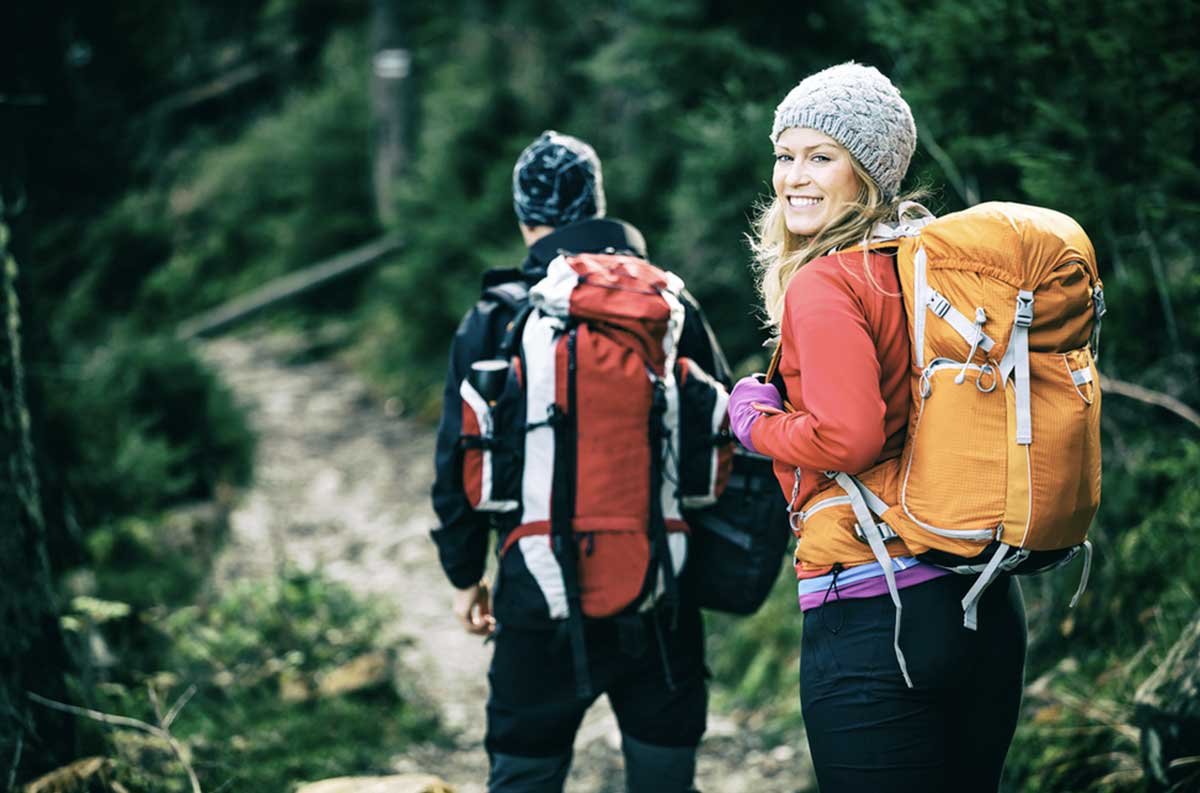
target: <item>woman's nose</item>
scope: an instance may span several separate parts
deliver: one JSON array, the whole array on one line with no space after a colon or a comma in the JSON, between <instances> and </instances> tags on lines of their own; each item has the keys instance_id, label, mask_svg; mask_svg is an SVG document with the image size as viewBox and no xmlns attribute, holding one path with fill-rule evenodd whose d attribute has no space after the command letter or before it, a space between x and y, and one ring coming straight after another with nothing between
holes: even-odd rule
<instances>
[{"instance_id":1,"label":"woman's nose","mask_svg":"<svg viewBox=\"0 0 1200 793\"><path fill-rule=\"evenodd\" d=\"M790 165L785 176L787 183L791 185L795 185L802 184L808 181L808 175L804 163L800 160L794 160Z\"/></svg>"}]
</instances>

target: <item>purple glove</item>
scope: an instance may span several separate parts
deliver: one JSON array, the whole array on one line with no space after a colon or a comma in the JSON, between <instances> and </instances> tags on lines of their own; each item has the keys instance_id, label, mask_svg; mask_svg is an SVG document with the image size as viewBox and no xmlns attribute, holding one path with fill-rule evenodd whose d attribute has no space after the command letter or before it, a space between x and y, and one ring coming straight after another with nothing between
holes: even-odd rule
<instances>
[{"instance_id":1,"label":"purple glove","mask_svg":"<svg viewBox=\"0 0 1200 793\"><path fill-rule=\"evenodd\" d=\"M761 383L756 375L750 375L739 380L731 391L727 410L730 420L730 428L736 438L746 449L758 453L751 443L751 429L755 421L765 413L759 408L764 407L782 412L783 400L775 385Z\"/></svg>"}]
</instances>

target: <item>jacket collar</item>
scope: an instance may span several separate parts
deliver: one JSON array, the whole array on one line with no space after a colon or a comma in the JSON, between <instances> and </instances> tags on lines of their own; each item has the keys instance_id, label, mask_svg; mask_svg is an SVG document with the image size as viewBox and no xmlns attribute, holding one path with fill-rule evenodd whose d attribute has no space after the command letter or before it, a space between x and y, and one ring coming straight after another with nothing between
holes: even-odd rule
<instances>
[{"instance_id":1,"label":"jacket collar","mask_svg":"<svg viewBox=\"0 0 1200 793\"><path fill-rule=\"evenodd\" d=\"M564 226L542 238L531 246L521 269L526 278L539 279L545 275L549 263L561 253L598 253L610 251L631 253L641 258L646 258L646 248L643 236L633 225L616 219L594 218Z\"/></svg>"}]
</instances>

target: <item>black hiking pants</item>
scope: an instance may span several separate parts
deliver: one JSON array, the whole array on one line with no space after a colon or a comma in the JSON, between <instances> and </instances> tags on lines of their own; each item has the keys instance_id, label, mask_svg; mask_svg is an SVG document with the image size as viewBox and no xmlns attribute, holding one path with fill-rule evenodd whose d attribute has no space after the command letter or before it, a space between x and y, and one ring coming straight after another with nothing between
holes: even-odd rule
<instances>
[{"instance_id":1,"label":"black hiking pants","mask_svg":"<svg viewBox=\"0 0 1200 793\"><path fill-rule=\"evenodd\" d=\"M656 632L653 615L634 616L628 620L585 620L585 636L593 693L591 699L578 697L569 636L564 630L531 630L500 626L489 675L486 746L492 761L491 791L561 790L576 734L585 713L601 692L607 695L621 730L629 789L673 793L690 789L696 748L706 728L707 688L702 615L696 606L682 606L674 631L663 618ZM667 680L662 649L670 665L671 685ZM638 778L653 774L658 780L634 784Z\"/></svg>"},{"instance_id":2,"label":"black hiking pants","mask_svg":"<svg viewBox=\"0 0 1200 793\"><path fill-rule=\"evenodd\" d=\"M978 632L965 629L960 601L976 578L952 574L900 590L903 612L900 643L915 688L909 690L901 674L893 648L895 609L888 596L830 602L804 614L800 677L802 713L820 790L829 793L936 793L996 791L1015 728L1022 695L1024 661L1027 638L1023 599L1016 579L1002 576L984 593L979 608Z\"/></svg>"}]
</instances>

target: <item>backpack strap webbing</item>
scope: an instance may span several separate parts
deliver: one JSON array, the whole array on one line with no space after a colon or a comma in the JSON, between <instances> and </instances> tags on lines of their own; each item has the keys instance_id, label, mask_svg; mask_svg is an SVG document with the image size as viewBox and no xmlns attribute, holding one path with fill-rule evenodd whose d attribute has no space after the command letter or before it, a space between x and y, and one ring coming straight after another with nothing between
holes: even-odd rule
<instances>
[{"instance_id":1,"label":"backpack strap webbing","mask_svg":"<svg viewBox=\"0 0 1200 793\"><path fill-rule=\"evenodd\" d=\"M555 441L555 451L551 497L551 529L550 536L553 552L560 566L568 606L567 627L575 672L577 696L584 700L593 696L585 642L580 588L578 572L578 548L573 532L573 521L576 503L575 497L577 429L576 372L576 347L577 329L571 326L567 332L567 409L552 419Z\"/></svg>"},{"instance_id":2,"label":"backpack strap webbing","mask_svg":"<svg viewBox=\"0 0 1200 793\"><path fill-rule=\"evenodd\" d=\"M518 277L496 282L489 282L486 277L481 299L498 302L514 313L514 317L507 325L496 355L503 359L511 358L519 345L524 326L533 308L529 298L529 285Z\"/></svg>"},{"instance_id":3,"label":"backpack strap webbing","mask_svg":"<svg viewBox=\"0 0 1200 793\"><path fill-rule=\"evenodd\" d=\"M665 388L661 380L655 380L648 428L650 451L648 528L652 552L652 560L648 574L647 586L652 598L656 591L660 575L663 585L662 609L670 614L670 630L677 629L679 603L679 589L673 566L662 503L663 455L668 432L664 422L667 406ZM675 691L676 687L659 619L659 613L651 615L666 683L670 691Z\"/></svg>"},{"instance_id":4,"label":"backpack strap webbing","mask_svg":"<svg viewBox=\"0 0 1200 793\"><path fill-rule=\"evenodd\" d=\"M776 344L776 345L768 366L767 370L763 378L763 383L775 385L783 400L783 405L786 411L790 412L794 411L794 406L786 399L786 388L779 373L779 368L782 356L782 340Z\"/></svg>"},{"instance_id":5,"label":"backpack strap webbing","mask_svg":"<svg viewBox=\"0 0 1200 793\"><path fill-rule=\"evenodd\" d=\"M1011 374L1014 379L1016 422L1016 430L1015 439L1018 444L1029 446L1032 440L1029 346L1029 332L1034 316L1034 294L1027 290L1020 290L1017 295L1013 329L1010 337L1009 344L999 363L1001 381L1005 382Z\"/></svg>"},{"instance_id":6,"label":"backpack strap webbing","mask_svg":"<svg viewBox=\"0 0 1200 793\"><path fill-rule=\"evenodd\" d=\"M987 565L963 598L961 602L964 613L964 627L970 630L978 630L978 605L983 593L994 581L1001 571L1004 559L1014 547L1001 542Z\"/></svg>"},{"instance_id":7,"label":"backpack strap webbing","mask_svg":"<svg viewBox=\"0 0 1200 793\"><path fill-rule=\"evenodd\" d=\"M518 308L516 315L509 323L498 350L498 355L504 359L511 358L518 346L527 321L534 308L532 304L528 302Z\"/></svg>"},{"instance_id":8,"label":"backpack strap webbing","mask_svg":"<svg viewBox=\"0 0 1200 793\"><path fill-rule=\"evenodd\" d=\"M860 539L866 542L883 570L888 591L895 608L894 640L893 644L896 657L907 686L913 688L913 683L907 669L906 659L899 645L902 607L892 559L885 545L887 541L896 537L895 531L885 524L875 520L871 513L881 516L888 506L856 478L845 473L831 471L828 475L847 493L857 522L856 531Z\"/></svg>"},{"instance_id":9,"label":"backpack strap webbing","mask_svg":"<svg viewBox=\"0 0 1200 793\"><path fill-rule=\"evenodd\" d=\"M486 282L481 296L486 299L492 299L504 304L515 311L528 300L529 286L521 277L514 277L509 280Z\"/></svg>"},{"instance_id":10,"label":"backpack strap webbing","mask_svg":"<svg viewBox=\"0 0 1200 793\"><path fill-rule=\"evenodd\" d=\"M667 412L667 400L663 383L658 379L655 386L649 422L650 459L649 532L657 563L663 576L664 604L676 612L678 605L678 590L670 552L662 501L663 461L668 435L664 420ZM673 613L672 624L674 628L676 617ZM652 585L651 593L657 587Z\"/></svg>"}]
</instances>

